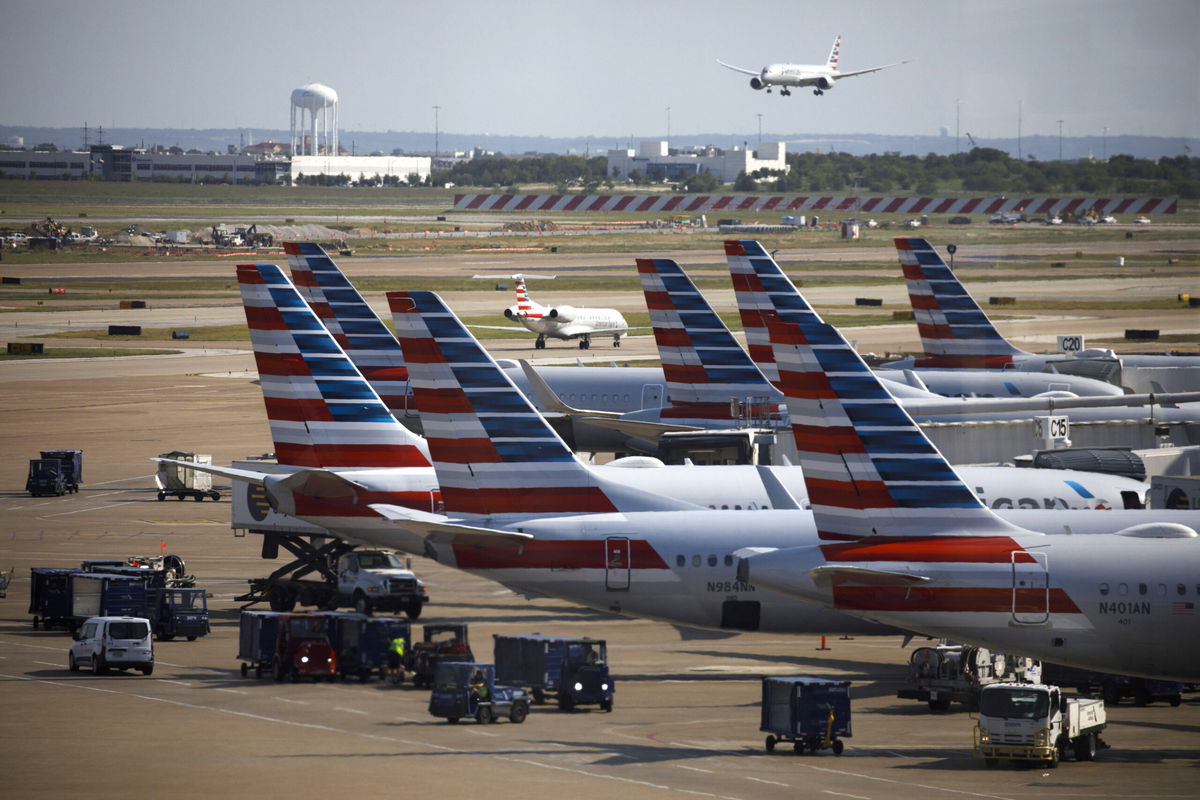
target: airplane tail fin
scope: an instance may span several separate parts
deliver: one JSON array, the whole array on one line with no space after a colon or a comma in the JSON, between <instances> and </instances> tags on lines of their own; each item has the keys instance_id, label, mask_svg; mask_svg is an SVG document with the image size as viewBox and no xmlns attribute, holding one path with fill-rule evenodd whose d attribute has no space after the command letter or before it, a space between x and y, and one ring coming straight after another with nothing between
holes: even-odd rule
<instances>
[{"instance_id":1,"label":"airplane tail fin","mask_svg":"<svg viewBox=\"0 0 1200 800\"><path fill-rule=\"evenodd\" d=\"M327 253L319 244L310 242L288 242L283 244L295 286L358 369L395 416L408 424L418 424L417 416L412 405L406 366L399 343Z\"/></svg>"},{"instance_id":2,"label":"airplane tail fin","mask_svg":"<svg viewBox=\"0 0 1200 800\"><path fill-rule=\"evenodd\" d=\"M643 492L610 485L582 463L507 377L491 357L436 294L426 291L388 292L387 297L408 363L416 402L448 512L483 515L596 513L671 507L668 500L658 504Z\"/></svg>"},{"instance_id":3,"label":"airplane tail fin","mask_svg":"<svg viewBox=\"0 0 1200 800\"><path fill-rule=\"evenodd\" d=\"M517 300L517 310L518 316L527 318L541 315L535 312L535 305L529 296L523 276L515 276L515 288Z\"/></svg>"},{"instance_id":4,"label":"airplane tail fin","mask_svg":"<svg viewBox=\"0 0 1200 800\"><path fill-rule=\"evenodd\" d=\"M922 366L988 368L1000 368L1012 362L1014 356L1026 354L1005 339L932 246L923 238L897 237L894 241L902 267L925 355L918 363Z\"/></svg>"},{"instance_id":5,"label":"airplane tail fin","mask_svg":"<svg viewBox=\"0 0 1200 800\"><path fill-rule=\"evenodd\" d=\"M238 265L237 272L278 463L306 467L347 468L382 467L430 467L423 441L398 423L278 266L272 264Z\"/></svg>"},{"instance_id":6,"label":"airplane tail fin","mask_svg":"<svg viewBox=\"0 0 1200 800\"><path fill-rule=\"evenodd\" d=\"M836 72L839 68L840 47L842 35L838 35L835 39L829 56L827 60L827 66Z\"/></svg>"},{"instance_id":7,"label":"airplane tail fin","mask_svg":"<svg viewBox=\"0 0 1200 800\"><path fill-rule=\"evenodd\" d=\"M797 289L771 256L755 240L730 240L725 242L725 249L748 350L753 361L772 384L778 385L778 369L775 364L768 328L768 320L777 318L790 322L797 322L814 314L801 297Z\"/></svg>"},{"instance_id":8,"label":"airplane tail fin","mask_svg":"<svg viewBox=\"0 0 1200 800\"><path fill-rule=\"evenodd\" d=\"M819 536L827 540L851 540L878 535L894 537L952 534L985 535L1010 533L1016 529L999 519L979 500L838 331L821 320L800 297L808 313L791 323L773 319L766 322L779 374Z\"/></svg>"},{"instance_id":9,"label":"airplane tail fin","mask_svg":"<svg viewBox=\"0 0 1200 800\"><path fill-rule=\"evenodd\" d=\"M727 412L730 398L771 398L779 395L750 359L720 318L675 261L666 259L637 259L637 265L667 385L667 392L672 404L722 404Z\"/></svg>"}]
</instances>

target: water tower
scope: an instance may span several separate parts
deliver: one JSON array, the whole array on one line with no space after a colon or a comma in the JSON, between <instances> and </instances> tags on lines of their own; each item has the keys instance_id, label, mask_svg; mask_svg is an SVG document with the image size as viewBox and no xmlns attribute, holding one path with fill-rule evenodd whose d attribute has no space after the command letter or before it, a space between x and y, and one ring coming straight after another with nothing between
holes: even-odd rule
<instances>
[{"instance_id":1,"label":"water tower","mask_svg":"<svg viewBox=\"0 0 1200 800\"><path fill-rule=\"evenodd\" d=\"M291 93L291 151L293 155L318 155L322 153L338 156L338 94L333 88L317 83L312 83L296 89ZM322 144L321 137L322 133L325 139Z\"/></svg>"}]
</instances>

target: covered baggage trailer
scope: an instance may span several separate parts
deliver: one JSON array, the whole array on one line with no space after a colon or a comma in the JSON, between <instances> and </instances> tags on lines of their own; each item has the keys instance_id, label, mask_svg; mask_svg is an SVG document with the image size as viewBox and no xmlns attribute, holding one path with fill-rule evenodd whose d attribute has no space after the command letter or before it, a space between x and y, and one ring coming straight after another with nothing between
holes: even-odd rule
<instances>
[{"instance_id":1,"label":"covered baggage trailer","mask_svg":"<svg viewBox=\"0 0 1200 800\"><path fill-rule=\"evenodd\" d=\"M169 496L173 496L180 500L190 497L199 503L207 497L215 501L219 500L220 494L212 488L212 474L177 464L167 463L160 461L157 465L155 480L158 490L157 499L162 502ZM178 460L211 465L213 456L176 451L162 454L158 458Z\"/></svg>"},{"instance_id":2,"label":"covered baggage trailer","mask_svg":"<svg viewBox=\"0 0 1200 800\"><path fill-rule=\"evenodd\" d=\"M72 612L72 590L70 576L80 570L73 568L35 567L30 569L30 602L28 612L33 615L32 623L35 630L40 625L47 630L54 628L73 629L74 623Z\"/></svg>"},{"instance_id":3,"label":"covered baggage trailer","mask_svg":"<svg viewBox=\"0 0 1200 800\"><path fill-rule=\"evenodd\" d=\"M850 681L837 681L801 676L790 677L764 677L762 681L761 730L769 733L765 741L766 750L771 753L779 741L792 741L794 753L813 752L823 749L831 749L838 756L844 751L842 739L851 737Z\"/></svg>"},{"instance_id":4,"label":"covered baggage trailer","mask_svg":"<svg viewBox=\"0 0 1200 800\"><path fill-rule=\"evenodd\" d=\"M305 614L243 610L240 622L238 658L242 660L241 671L243 676L247 675L251 666L255 668L255 676L260 678L264 669L270 668L275 681L290 680L294 682L304 678L335 680L337 676L336 654L328 637L329 625L325 617L315 614Z\"/></svg>"},{"instance_id":5,"label":"covered baggage trailer","mask_svg":"<svg viewBox=\"0 0 1200 800\"><path fill-rule=\"evenodd\" d=\"M285 613L270 611L247 610L243 609L239 621L239 647L237 657L243 662L240 669L243 677L247 676L250 669L254 668L255 678L261 678L264 669L272 669L279 626Z\"/></svg>"},{"instance_id":6,"label":"covered baggage trailer","mask_svg":"<svg viewBox=\"0 0 1200 800\"><path fill-rule=\"evenodd\" d=\"M41 459L56 459L61 463L62 477L68 492L77 493L80 485L83 481L82 474L82 450L74 449L66 450L50 450L40 451Z\"/></svg>"},{"instance_id":7,"label":"covered baggage trailer","mask_svg":"<svg viewBox=\"0 0 1200 800\"><path fill-rule=\"evenodd\" d=\"M605 711L612 711L614 683L609 672L605 640L535 635L494 636L494 656L497 678L502 683L529 688L536 703L544 703L548 695L553 695L561 709L569 710L578 705L597 704Z\"/></svg>"},{"instance_id":8,"label":"covered baggage trailer","mask_svg":"<svg viewBox=\"0 0 1200 800\"><path fill-rule=\"evenodd\" d=\"M111 616L141 617L147 600L146 578L141 576L100 573L86 573L77 571L70 575L72 631L91 617Z\"/></svg>"},{"instance_id":9,"label":"covered baggage trailer","mask_svg":"<svg viewBox=\"0 0 1200 800\"><path fill-rule=\"evenodd\" d=\"M391 642L398 637L404 639L406 656L411 655L411 622L400 617L368 616L354 612L326 611L317 613L328 620L329 629L328 635L336 653L339 674L344 678L353 675L364 683L375 672L382 681L386 676ZM408 666L402 662L401 667L402 671Z\"/></svg>"}]
</instances>

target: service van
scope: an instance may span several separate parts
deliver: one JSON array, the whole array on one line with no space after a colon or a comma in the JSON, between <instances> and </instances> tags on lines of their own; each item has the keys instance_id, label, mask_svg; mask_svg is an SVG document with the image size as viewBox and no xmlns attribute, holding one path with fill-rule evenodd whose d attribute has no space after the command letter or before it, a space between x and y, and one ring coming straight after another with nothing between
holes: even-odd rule
<instances>
[{"instance_id":1,"label":"service van","mask_svg":"<svg viewBox=\"0 0 1200 800\"><path fill-rule=\"evenodd\" d=\"M145 676L153 673L154 655L150 621L141 617L89 617L74 635L68 656L68 663L71 671L78 671L85 665L90 667L94 674L104 674L110 669L139 669Z\"/></svg>"}]
</instances>

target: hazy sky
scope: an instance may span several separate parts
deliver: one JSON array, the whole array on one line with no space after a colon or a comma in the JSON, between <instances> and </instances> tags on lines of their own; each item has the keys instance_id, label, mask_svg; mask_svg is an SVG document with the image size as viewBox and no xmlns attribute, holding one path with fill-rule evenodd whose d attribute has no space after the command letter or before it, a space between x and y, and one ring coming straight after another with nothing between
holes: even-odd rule
<instances>
[{"instance_id":1,"label":"hazy sky","mask_svg":"<svg viewBox=\"0 0 1200 800\"><path fill-rule=\"evenodd\" d=\"M954 135L957 107L962 131L989 138L1016 136L1019 102L1023 107L1023 135L1064 135L1134 134L1200 136L1200 0L978 0L854 1L604 0L590 3L541 0L422 2L367 0L342 4L307 0L179 2L175 0L5 0L0 7L0 125L287 129L290 90L310 82L325 83L339 92L341 129L433 131L435 104L442 132L567 136L658 137L673 133L743 133L772 132L935 134L944 126ZM719 67L716 58L756 69L769 62L824 62L835 34L843 35L843 71L912 59L912 63L844 81L821 98L801 89L786 97L751 90L746 77Z\"/></svg>"}]
</instances>

